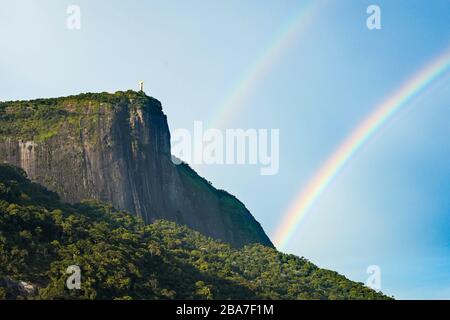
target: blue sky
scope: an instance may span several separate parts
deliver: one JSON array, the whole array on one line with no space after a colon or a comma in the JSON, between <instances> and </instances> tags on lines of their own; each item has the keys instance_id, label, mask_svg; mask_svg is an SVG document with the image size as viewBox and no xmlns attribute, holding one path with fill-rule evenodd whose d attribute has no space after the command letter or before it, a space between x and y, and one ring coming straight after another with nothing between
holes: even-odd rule
<instances>
[{"instance_id":1,"label":"blue sky","mask_svg":"<svg viewBox=\"0 0 450 320\"><path fill-rule=\"evenodd\" d=\"M172 1L112 1L0 0L0 100L61 96L85 92L113 91L137 88L137 80L145 80L147 93L162 101L171 129L192 127L195 120L209 121L216 113L229 92L242 78L249 67L273 41L291 18L306 3L298 0L258 1ZM419 0L377 1L324 1L307 30L286 49L239 110L224 126L228 128L280 128L280 172L273 176L261 176L256 166L195 166L197 170L216 186L228 190L242 200L261 223L269 235L273 233L281 217L300 189L346 136L383 99L450 45L450 0L423 1ZM382 291L398 298L450 299L450 143L450 75L442 78L383 127L344 169L325 192L288 245L287 251L308 258L319 266L335 270L354 280L365 282L367 265L379 265L382 273ZM382 30L371 31L366 28L366 8L371 4L379 4L382 14ZM75 3L81 7L81 30L71 31L66 28L67 6Z\"/></svg>"}]
</instances>

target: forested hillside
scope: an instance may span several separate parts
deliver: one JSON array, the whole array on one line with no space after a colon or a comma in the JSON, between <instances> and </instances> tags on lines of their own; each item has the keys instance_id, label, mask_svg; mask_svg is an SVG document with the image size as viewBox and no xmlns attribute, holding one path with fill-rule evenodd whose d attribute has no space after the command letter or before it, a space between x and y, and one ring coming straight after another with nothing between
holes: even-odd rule
<instances>
[{"instance_id":1,"label":"forested hillside","mask_svg":"<svg viewBox=\"0 0 450 320\"><path fill-rule=\"evenodd\" d=\"M72 205L61 202L56 194L35 183L31 183L21 169L6 165L0 165L0 298L5 299L259 299L386 299L387 297L331 271L320 269L305 259L281 253L272 248L257 244L236 249L227 244L216 241L186 227L162 220L146 225L137 216L115 210L112 206L95 202L88 202ZM82 274L80 290L67 290L66 285L66 268L71 265L80 266ZM20 290L14 290L14 283Z\"/></svg>"}]
</instances>

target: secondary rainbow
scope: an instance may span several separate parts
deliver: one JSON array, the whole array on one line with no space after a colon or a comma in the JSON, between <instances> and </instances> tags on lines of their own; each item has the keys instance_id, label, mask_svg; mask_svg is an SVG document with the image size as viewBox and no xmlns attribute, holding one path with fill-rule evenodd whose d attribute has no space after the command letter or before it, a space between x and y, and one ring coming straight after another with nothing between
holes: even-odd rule
<instances>
[{"instance_id":1,"label":"secondary rainbow","mask_svg":"<svg viewBox=\"0 0 450 320\"><path fill-rule=\"evenodd\" d=\"M450 50L447 50L436 59L420 71L383 102L364 120L350 134L316 173L306 186L298 195L291 206L283 217L281 222L276 231L273 238L275 245L280 249L284 247L297 229L307 214L320 196L333 180L340 171L349 161L352 157L376 131L404 106L414 98L421 93L434 81L446 73L450 70Z\"/></svg>"},{"instance_id":2,"label":"secondary rainbow","mask_svg":"<svg viewBox=\"0 0 450 320\"><path fill-rule=\"evenodd\" d=\"M293 15L293 17L262 52L262 53L247 70L242 77L226 96L215 113L208 123L209 128L216 128L226 124L247 100L251 95L262 79L264 79L274 65L291 45L296 42L307 29L307 27L311 22L325 2L321 1L311 1L299 8L297 13Z\"/></svg>"}]
</instances>

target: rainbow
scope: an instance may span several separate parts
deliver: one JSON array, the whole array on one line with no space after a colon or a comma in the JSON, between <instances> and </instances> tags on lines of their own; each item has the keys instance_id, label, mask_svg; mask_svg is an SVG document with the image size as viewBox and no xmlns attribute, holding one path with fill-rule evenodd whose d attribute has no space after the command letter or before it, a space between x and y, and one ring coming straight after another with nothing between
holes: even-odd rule
<instances>
[{"instance_id":1,"label":"rainbow","mask_svg":"<svg viewBox=\"0 0 450 320\"><path fill-rule=\"evenodd\" d=\"M219 105L218 110L208 122L209 128L217 128L225 124L240 108L247 100L255 90L260 82L262 81L287 49L300 38L325 2L321 1L309 1L306 5L302 6L289 22L281 30L274 39L262 52L262 53L246 71L242 77L224 98L223 102Z\"/></svg>"},{"instance_id":2,"label":"rainbow","mask_svg":"<svg viewBox=\"0 0 450 320\"><path fill-rule=\"evenodd\" d=\"M276 246L281 249L285 246L314 204L340 171L350 160L353 156L376 131L404 106L421 93L435 80L446 73L450 68L450 50L449 49L420 71L383 102L375 108L373 112L356 127L311 179L304 189L302 189L282 219L274 234L273 239Z\"/></svg>"}]
</instances>

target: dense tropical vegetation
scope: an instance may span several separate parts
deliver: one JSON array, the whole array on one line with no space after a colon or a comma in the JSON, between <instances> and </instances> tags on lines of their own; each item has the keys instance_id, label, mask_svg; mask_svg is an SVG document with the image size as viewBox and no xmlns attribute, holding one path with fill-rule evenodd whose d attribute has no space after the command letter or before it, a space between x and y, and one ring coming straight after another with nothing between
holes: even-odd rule
<instances>
[{"instance_id":1,"label":"dense tropical vegetation","mask_svg":"<svg viewBox=\"0 0 450 320\"><path fill-rule=\"evenodd\" d=\"M71 206L60 201L58 195L28 180L23 170L7 165L0 165L0 299L211 299L387 299L384 295L367 288L363 284L353 282L334 272L318 268L306 259L281 253L272 248L254 244L240 249L235 249L226 244L213 240L187 228L167 221L158 221L147 226L137 217L116 210L109 205L95 202L87 202ZM67 268L72 265L80 266L82 274L80 291L66 289ZM4 284L25 281L36 289L25 295L12 291L10 286Z\"/></svg>"}]
</instances>

